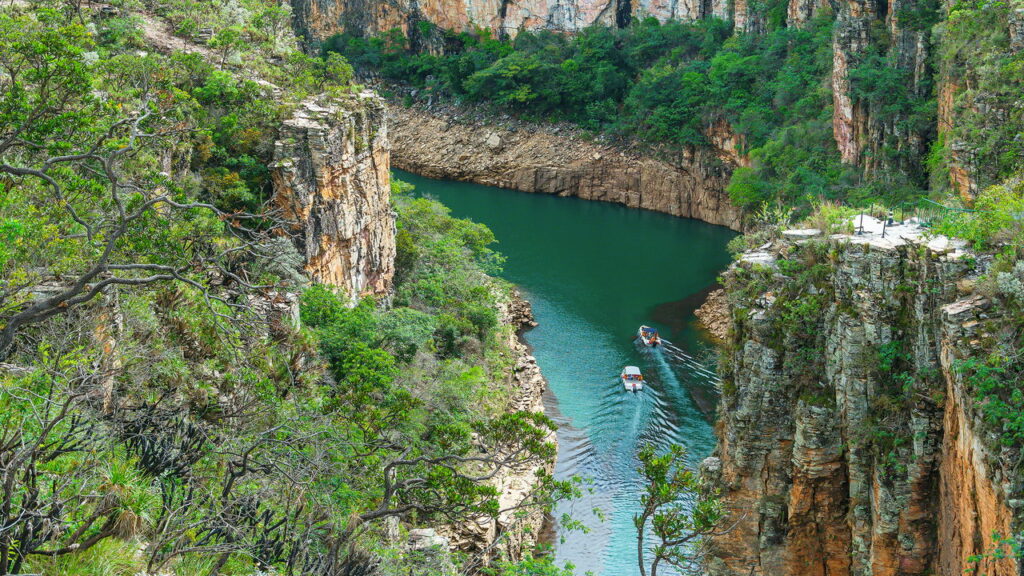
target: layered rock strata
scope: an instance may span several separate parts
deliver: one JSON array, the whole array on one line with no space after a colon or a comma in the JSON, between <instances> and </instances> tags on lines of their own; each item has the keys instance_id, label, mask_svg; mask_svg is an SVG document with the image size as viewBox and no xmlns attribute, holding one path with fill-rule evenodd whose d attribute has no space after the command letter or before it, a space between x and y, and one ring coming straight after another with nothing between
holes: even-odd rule
<instances>
[{"instance_id":1,"label":"layered rock strata","mask_svg":"<svg viewBox=\"0 0 1024 576\"><path fill-rule=\"evenodd\" d=\"M725 341L728 336L729 324L729 312L727 296L723 289L717 289L709 293L704 303L695 311L695 315L703 328L714 338L719 341Z\"/></svg>"},{"instance_id":2,"label":"layered rock strata","mask_svg":"<svg viewBox=\"0 0 1024 576\"><path fill-rule=\"evenodd\" d=\"M681 154L671 162L655 159L643 154L584 139L566 127L510 124L506 127L491 123L460 122L451 114L431 113L418 108L391 106L390 110L393 166L429 177L468 181L511 189L610 202L701 220L739 230L742 226L742 211L731 204L724 190L738 155L733 149L718 152L698 151ZM735 143L735 139L720 136L721 141Z\"/></svg>"},{"instance_id":3,"label":"layered rock strata","mask_svg":"<svg viewBox=\"0 0 1024 576\"><path fill-rule=\"evenodd\" d=\"M690 21L709 18L732 20L738 31L759 32L766 28L768 5L743 0L594 0L430 0L423 2L412 0L397 0L386 2L367 0L293 0L294 18L299 34L311 41L320 41L336 33L343 32L370 35L398 29L414 40L429 42L420 23L424 22L440 28L462 32L483 28L498 34L512 36L523 30L553 30L574 32L595 24L622 27L635 20L652 17L661 21L676 20ZM824 0L789 0L786 12L787 25L801 27L828 5Z\"/></svg>"},{"instance_id":4,"label":"layered rock strata","mask_svg":"<svg viewBox=\"0 0 1024 576\"><path fill-rule=\"evenodd\" d=\"M973 561L972 557L1001 549L994 533L1005 537L1022 529L1019 500L1022 488L1007 455L984 424L957 369L957 360L987 354L979 343L980 317L992 317L981 298L960 299L958 281L975 273L975 258L944 238L927 239L912 226L900 226L881 235L817 237L815 232L794 232L761 251L747 254L725 275L733 328L724 349L718 454L722 470L716 472L734 529L714 541L709 573L715 576L961 575L966 569L1007 576L1021 569L1013 559Z\"/></svg>"},{"instance_id":5,"label":"layered rock strata","mask_svg":"<svg viewBox=\"0 0 1024 576\"><path fill-rule=\"evenodd\" d=\"M293 239L305 262L305 269L312 280L342 288L350 298L371 294L384 295L391 289L395 255L395 219L390 203L390 178L388 130L384 104L375 94L366 91L360 95L326 101L312 100L305 102L282 127L276 144L272 174L274 189L273 201L293 226Z\"/></svg>"},{"instance_id":6,"label":"layered rock strata","mask_svg":"<svg viewBox=\"0 0 1024 576\"><path fill-rule=\"evenodd\" d=\"M694 20L707 17L728 18L731 13L727 0L430 0L423 2L412 0L395 0L387 3L370 0L293 0L294 19L300 34L313 41L322 40L335 33L347 31L359 34L374 34L398 28L410 36L422 33L417 23L426 22L448 30L471 31L477 28L486 28L495 33L513 35L522 30L541 30L577 31L593 24L624 26L634 19L652 17L663 21L671 19Z\"/></svg>"}]
</instances>

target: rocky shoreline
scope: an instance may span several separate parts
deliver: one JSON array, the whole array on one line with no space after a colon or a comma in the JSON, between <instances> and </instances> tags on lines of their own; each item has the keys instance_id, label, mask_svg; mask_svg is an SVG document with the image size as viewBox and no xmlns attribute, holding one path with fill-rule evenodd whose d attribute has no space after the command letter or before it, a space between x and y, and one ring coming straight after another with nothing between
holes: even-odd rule
<instances>
[{"instance_id":1,"label":"rocky shoreline","mask_svg":"<svg viewBox=\"0 0 1024 576\"><path fill-rule=\"evenodd\" d=\"M705 301L694 313L698 320L701 327L707 331L714 339L720 342L725 341L728 335L730 320L727 297L724 289L719 288L709 293Z\"/></svg>"},{"instance_id":2,"label":"rocky shoreline","mask_svg":"<svg viewBox=\"0 0 1024 576\"><path fill-rule=\"evenodd\" d=\"M542 193L608 202L695 219L737 230L742 228L742 211L731 204L724 190L733 167L741 161L726 144L716 152L705 150L676 153L669 159L658 159L638 148L613 144L563 124L532 124L509 118L493 121L466 108L437 106L429 110L390 102L388 108L393 167L429 177L465 181L534 193ZM732 142L728 134L708 134L716 142Z\"/></svg>"},{"instance_id":3,"label":"rocky shoreline","mask_svg":"<svg viewBox=\"0 0 1024 576\"><path fill-rule=\"evenodd\" d=\"M410 545L413 549L421 548L422 541L435 545L443 543L450 549L481 556L480 561L486 563L495 558L521 559L536 547L548 516L537 508L524 515L522 510L509 511L501 514L495 523L489 518L437 531L441 539L417 532L416 539L411 538ZM507 410L512 411L544 412L543 397L547 383L536 361L521 336L522 331L536 326L531 307L518 291L513 289L508 300L498 301L499 322L516 328L509 335L508 345L515 357L508 383L513 391ZM504 471L492 481L500 493L499 502L501 510L508 510L516 507L531 497L540 484L535 466ZM554 463L544 468L547 474L553 473ZM548 440L556 444L556 435L553 431Z\"/></svg>"}]
</instances>

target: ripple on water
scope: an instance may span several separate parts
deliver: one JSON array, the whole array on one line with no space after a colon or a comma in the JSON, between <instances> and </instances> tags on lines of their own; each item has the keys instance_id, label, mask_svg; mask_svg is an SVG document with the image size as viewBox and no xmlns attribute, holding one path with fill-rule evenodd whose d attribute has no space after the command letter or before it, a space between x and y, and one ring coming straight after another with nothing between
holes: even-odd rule
<instances>
[{"instance_id":1,"label":"ripple on water","mask_svg":"<svg viewBox=\"0 0 1024 576\"><path fill-rule=\"evenodd\" d=\"M716 383L713 372L696 360L703 345L693 327L692 297L709 287L730 259L724 247L734 233L708 224L608 204L521 193L469 184L437 181L397 172L397 176L447 204L456 217L468 217L491 227L499 241L498 249L507 257L503 276L521 287L532 304L539 326L525 335L550 386L545 405L559 424L559 457L554 474L562 480L578 475L593 479L583 498L557 506L556 517L564 513L589 526L588 533L559 531L554 544L557 559L574 563L580 576L590 569L598 576L637 576L636 535L631 521L639 506L640 482L635 454L641 443L652 442L661 448L676 442L687 446L692 464L710 453L715 443L710 421L694 399L707 398ZM632 340L639 324L653 325L678 345L660 350L639 349ZM650 382L644 391L636 394L624 391L617 377L624 365L638 365Z\"/></svg>"}]
</instances>

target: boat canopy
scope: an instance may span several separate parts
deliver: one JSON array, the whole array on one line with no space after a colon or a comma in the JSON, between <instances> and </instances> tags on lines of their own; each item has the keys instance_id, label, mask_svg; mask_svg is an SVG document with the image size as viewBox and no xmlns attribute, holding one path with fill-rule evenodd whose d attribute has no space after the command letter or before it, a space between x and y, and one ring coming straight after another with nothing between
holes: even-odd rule
<instances>
[{"instance_id":1,"label":"boat canopy","mask_svg":"<svg viewBox=\"0 0 1024 576\"><path fill-rule=\"evenodd\" d=\"M646 335L656 335L658 331L654 328L643 326L641 329L642 333Z\"/></svg>"},{"instance_id":2,"label":"boat canopy","mask_svg":"<svg viewBox=\"0 0 1024 576\"><path fill-rule=\"evenodd\" d=\"M626 366L623 371L623 374L629 376L640 376L641 372L639 368L635 366Z\"/></svg>"}]
</instances>

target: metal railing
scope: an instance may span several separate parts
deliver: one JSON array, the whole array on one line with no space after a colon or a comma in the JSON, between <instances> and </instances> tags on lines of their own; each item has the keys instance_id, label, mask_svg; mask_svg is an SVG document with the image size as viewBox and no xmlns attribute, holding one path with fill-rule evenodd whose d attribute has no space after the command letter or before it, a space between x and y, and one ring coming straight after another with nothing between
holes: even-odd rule
<instances>
[{"instance_id":1,"label":"metal railing","mask_svg":"<svg viewBox=\"0 0 1024 576\"><path fill-rule=\"evenodd\" d=\"M921 198L915 201L907 202L890 207L883 219L882 237L885 237L887 227L897 222L903 222L910 218L916 218L920 226L924 228L932 228L937 222L954 214L973 213L977 210L959 207L951 207L926 198ZM855 233L859 235L864 234L863 223L863 217L870 212L862 211L856 221Z\"/></svg>"}]
</instances>

